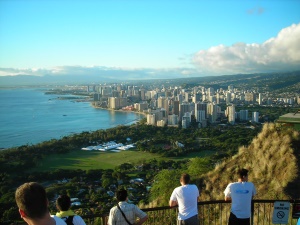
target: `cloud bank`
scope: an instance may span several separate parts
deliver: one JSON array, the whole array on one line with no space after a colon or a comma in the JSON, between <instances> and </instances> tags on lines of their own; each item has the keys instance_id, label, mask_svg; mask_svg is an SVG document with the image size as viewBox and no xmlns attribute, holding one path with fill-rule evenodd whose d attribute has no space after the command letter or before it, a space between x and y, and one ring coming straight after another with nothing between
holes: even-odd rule
<instances>
[{"instance_id":1,"label":"cloud bank","mask_svg":"<svg viewBox=\"0 0 300 225\"><path fill-rule=\"evenodd\" d=\"M294 24L281 30L276 37L270 39L261 44L253 43L254 44L236 43L231 46L227 46L221 45L212 47L207 50L199 50L193 57L193 63L202 73L215 74L229 74L246 73L269 72L274 72L298 70L300 69L300 23L298 24Z\"/></svg>"}]
</instances>

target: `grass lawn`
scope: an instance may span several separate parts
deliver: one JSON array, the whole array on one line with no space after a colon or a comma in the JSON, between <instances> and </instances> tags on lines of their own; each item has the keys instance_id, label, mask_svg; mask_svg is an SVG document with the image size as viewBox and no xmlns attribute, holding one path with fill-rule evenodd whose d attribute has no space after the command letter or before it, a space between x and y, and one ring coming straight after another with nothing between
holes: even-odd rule
<instances>
[{"instance_id":1,"label":"grass lawn","mask_svg":"<svg viewBox=\"0 0 300 225\"><path fill-rule=\"evenodd\" d=\"M70 170L79 169L85 170L94 169L113 169L117 166L124 163L136 163L140 161L156 158L157 160L162 159L166 160L167 158L162 157L156 154L131 150L116 152L87 151L78 150L63 154L54 154L49 156L45 158L41 161L39 166L33 169L32 171L38 171L42 172L47 171L58 169L72 169Z\"/></svg>"},{"instance_id":2,"label":"grass lawn","mask_svg":"<svg viewBox=\"0 0 300 225\"><path fill-rule=\"evenodd\" d=\"M203 150L199 152L194 152L190 153L186 156L178 157L170 157L167 159L174 160L178 160L189 159L197 157L201 158L203 157L210 156L216 153L216 151L208 150Z\"/></svg>"}]
</instances>

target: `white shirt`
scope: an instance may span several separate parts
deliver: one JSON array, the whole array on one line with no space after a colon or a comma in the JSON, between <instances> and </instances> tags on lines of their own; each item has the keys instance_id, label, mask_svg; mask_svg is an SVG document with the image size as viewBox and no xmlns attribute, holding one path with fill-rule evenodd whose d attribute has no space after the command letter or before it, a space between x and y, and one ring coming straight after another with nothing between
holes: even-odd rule
<instances>
[{"instance_id":1,"label":"white shirt","mask_svg":"<svg viewBox=\"0 0 300 225\"><path fill-rule=\"evenodd\" d=\"M254 184L251 182L235 182L230 184L229 183L224 192L225 196L226 197L230 197L232 201L231 210L232 213L238 218L250 218L251 214L251 203L252 197L256 194L256 190Z\"/></svg>"},{"instance_id":2,"label":"white shirt","mask_svg":"<svg viewBox=\"0 0 300 225\"><path fill-rule=\"evenodd\" d=\"M143 218L148 215L136 206L137 205L127 203L126 201L122 201L118 203L121 209L125 215L128 221L133 224L135 223L137 217L142 219ZM121 212L116 205L113 207L112 207L109 214L108 225L128 225L128 224L125 219Z\"/></svg>"},{"instance_id":3,"label":"white shirt","mask_svg":"<svg viewBox=\"0 0 300 225\"><path fill-rule=\"evenodd\" d=\"M178 207L179 211L178 216L178 220L185 220L194 216L198 214L198 210L197 205L198 203L199 191L196 185L191 185L190 184L186 185L180 186L174 189L171 195L170 200L173 201L177 201L178 203Z\"/></svg>"}]
</instances>

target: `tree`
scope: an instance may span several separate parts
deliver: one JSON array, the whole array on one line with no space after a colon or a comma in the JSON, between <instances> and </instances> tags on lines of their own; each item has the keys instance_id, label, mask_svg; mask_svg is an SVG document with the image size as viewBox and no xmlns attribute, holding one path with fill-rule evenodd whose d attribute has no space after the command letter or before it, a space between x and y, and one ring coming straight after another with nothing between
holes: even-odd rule
<instances>
[{"instance_id":1,"label":"tree","mask_svg":"<svg viewBox=\"0 0 300 225\"><path fill-rule=\"evenodd\" d=\"M163 206L168 205L170 196L174 188L180 185L179 181L181 173L181 171L179 170L162 170L155 176L153 185L151 189L150 190L150 199L153 201L157 201L158 205L159 206Z\"/></svg>"},{"instance_id":2,"label":"tree","mask_svg":"<svg viewBox=\"0 0 300 225\"><path fill-rule=\"evenodd\" d=\"M202 158L196 157L191 159L188 164L188 168L187 171L192 178L199 177L199 176L208 172L213 168L211 160L207 158Z\"/></svg>"}]
</instances>

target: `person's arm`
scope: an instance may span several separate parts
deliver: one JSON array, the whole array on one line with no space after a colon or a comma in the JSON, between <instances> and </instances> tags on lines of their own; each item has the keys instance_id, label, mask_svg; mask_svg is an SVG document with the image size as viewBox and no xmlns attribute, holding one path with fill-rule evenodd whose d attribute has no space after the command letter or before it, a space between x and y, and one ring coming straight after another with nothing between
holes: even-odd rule
<instances>
[{"instance_id":1,"label":"person's arm","mask_svg":"<svg viewBox=\"0 0 300 225\"><path fill-rule=\"evenodd\" d=\"M179 205L178 204L178 202L176 201L170 200L169 203L170 208L171 207Z\"/></svg>"},{"instance_id":2,"label":"person's arm","mask_svg":"<svg viewBox=\"0 0 300 225\"><path fill-rule=\"evenodd\" d=\"M113 225L114 224L113 217L112 208L110 211L108 220L107 225Z\"/></svg>"},{"instance_id":3,"label":"person's arm","mask_svg":"<svg viewBox=\"0 0 300 225\"><path fill-rule=\"evenodd\" d=\"M230 201L231 199L231 193L230 195L231 191L230 188L231 184L227 185L227 186L224 192L225 196L224 200L225 198L225 201Z\"/></svg>"},{"instance_id":4,"label":"person's arm","mask_svg":"<svg viewBox=\"0 0 300 225\"><path fill-rule=\"evenodd\" d=\"M171 207L179 205L178 204L175 190L177 189L174 189L172 193L169 201L169 206Z\"/></svg>"},{"instance_id":5,"label":"person's arm","mask_svg":"<svg viewBox=\"0 0 300 225\"><path fill-rule=\"evenodd\" d=\"M231 199L231 197L225 196L225 201L230 201Z\"/></svg>"},{"instance_id":6,"label":"person's arm","mask_svg":"<svg viewBox=\"0 0 300 225\"><path fill-rule=\"evenodd\" d=\"M135 222L134 225L140 225L144 223L148 218L147 214L145 217L139 219L139 221Z\"/></svg>"}]
</instances>

